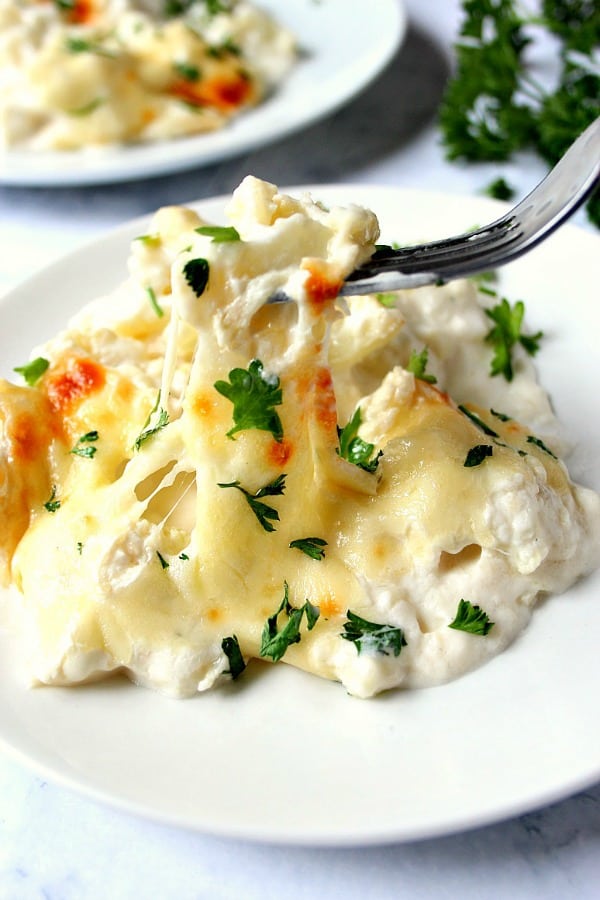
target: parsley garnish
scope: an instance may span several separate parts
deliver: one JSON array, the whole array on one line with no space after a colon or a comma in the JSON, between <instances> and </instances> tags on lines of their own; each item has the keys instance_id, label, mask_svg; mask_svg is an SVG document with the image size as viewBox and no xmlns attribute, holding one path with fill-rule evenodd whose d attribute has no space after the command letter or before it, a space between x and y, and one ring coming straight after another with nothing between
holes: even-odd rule
<instances>
[{"instance_id":1,"label":"parsley garnish","mask_svg":"<svg viewBox=\"0 0 600 900\"><path fill-rule=\"evenodd\" d=\"M59 509L61 505L61 501L56 498L57 494L57 488L55 484L52 487L50 499L44 503L44 508L49 512L54 513Z\"/></svg>"},{"instance_id":2,"label":"parsley garnish","mask_svg":"<svg viewBox=\"0 0 600 900\"><path fill-rule=\"evenodd\" d=\"M576 137L597 117L599 112L600 80L596 55L600 40L600 9L594 0L543 0L531 17L517 0L463 0L464 20L455 50L457 62L454 76L449 81L440 109L439 123L449 159L461 158L473 161L501 161L511 159L516 152L532 148L550 164L555 164ZM557 63L550 88L544 89L535 81L536 41L546 41L549 31L558 44ZM591 220L600 227L600 196L597 192L586 207ZM535 52L524 53L529 44Z\"/></svg>"},{"instance_id":3,"label":"parsley garnish","mask_svg":"<svg viewBox=\"0 0 600 900\"><path fill-rule=\"evenodd\" d=\"M93 430L81 436L69 453L90 459L93 458L97 451L97 447L89 446L100 438L97 430Z\"/></svg>"},{"instance_id":4,"label":"parsley garnish","mask_svg":"<svg viewBox=\"0 0 600 900\"><path fill-rule=\"evenodd\" d=\"M309 631L315 626L320 614L318 607L313 606L307 599L302 607L296 608L289 604L289 587L286 581L284 587L284 596L279 607L273 615L268 618L264 626L261 639L260 656L264 658L270 658L275 663L282 658L290 645L301 641L300 628L303 616L306 616L307 627ZM289 618L282 630L278 631L278 617L283 612Z\"/></svg>"},{"instance_id":5,"label":"parsley garnish","mask_svg":"<svg viewBox=\"0 0 600 900\"><path fill-rule=\"evenodd\" d=\"M88 52L91 53L109 58L115 58L115 54L106 49L97 43L91 42L82 38L70 36L66 39L65 44L66 50L71 53L75 54Z\"/></svg>"},{"instance_id":6,"label":"parsley garnish","mask_svg":"<svg viewBox=\"0 0 600 900\"><path fill-rule=\"evenodd\" d=\"M174 70L185 80L191 82L197 82L200 78L200 71L197 66L181 61L183 62L175 62L173 66Z\"/></svg>"},{"instance_id":7,"label":"parsley garnish","mask_svg":"<svg viewBox=\"0 0 600 900\"><path fill-rule=\"evenodd\" d=\"M494 410L492 407L490 410L491 414L500 420L500 421L505 422L511 421L511 417L501 412Z\"/></svg>"},{"instance_id":8,"label":"parsley garnish","mask_svg":"<svg viewBox=\"0 0 600 900\"><path fill-rule=\"evenodd\" d=\"M212 238L213 243L237 242L241 240L240 235L236 228L232 226L202 226L195 229L198 234Z\"/></svg>"},{"instance_id":9,"label":"parsley garnish","mask_svg":"<svg viewBox=\"0 0 600 900\"><path fill-rule=\"evenodd\" d=\"M428 350L425 346L419 354L416 350L412 350L406 369L410 372L417 378L428 383L433 384L437 383L437 378L431 374L426 374L426 370L428 359Z\"/></svg>"},{"instance_id":10,"label":"parsley garnish","mask_svg":"<svg viewBox=\"0 0 600 900\"><path fill-rule=\"evenodd\" d=\"M77 551L79 555L82 555L83 547L83 543L80 541L78 541L76 545Z\"/></svg>"},{"instance_id":11,"label":"parsley garnish","mask_svg":"<svg viewBox=\"0 0 600 900\"><path fill-rule=\"evenodd\" d=\"M150 303L154 311L159 318L164 317L164 311L160 305L157 300L155 292L152 287L146 287L146 292L150 301Z\"/></svg>"},{"instance_id":12,"label":"parsley garnish","mask_svg":"<svg viewBox=\"0 0 600 900\"><path fill-rule=\"evenodd\" d=\"M403 646L407 645L402 629L388 624L374 623L362 618L349 610L347 610L347 620L343 625L344 631L340 636L344 639L354 643L359 654L363 651L367 653L377 653L388 656L391 651L395 657L399 656Z\"/></svg>"},{"instance_id":13,"label":"parsley garnish","mask_svg":"<svg viewBox=\"0 0 600 900\"><path fill-rule=\"evenodd\" d=\"M164 570L168 569L170 565L169 563L160 552L161 551L156 550L156 554L163 570Z\"/></svg>"},{"instance_id":14,"label":"parsley garnish","mask_svg":"<svg viewBox=\"0 0 600 900\"><path fill-rule=\"evenodd\" d=\"M381 293L378 293L375 295L378 302L383 306L387 308L395 308L397 303L397 295L392 292L385 292Z\"/></svg>"},{"instance_id":15,"label":"parsley garnish","mask_svg":"<svg viewBox=\"0 0 600 900\"><path fill-rule=\"evenodd\" d=\"M536 437L532 435L528 435L526 440L529 443L533 444L545 452L549 455L556 460L558 458L545 444L541 439Z\"/></svg>"},{"instance_id":16,"label":"parsley garnish","mask_svg":"<svg viewBox=\"0 0 600 900\"><path fill-rule=\"evenodd\" d=\"M230 674L233 680L236 680L247 667L242 655L237 636L234 635L223 638L221 645L223 651L229 662L229 669L224 671L224 674Z\"/></svg>"},{"instance_id":17,"label":"parsley garnish","mask_svg":"<svg viewBox=\"0 0 600 900\"><path fill-rule=\"evenodd\" d=\"M279 514L277 510L262 501L262 497L281 495L285 492L285 474L279 474L275 479L253 493L243 488L238 480L228 483L218 483L219 488L235 488L243 494L247 502L258 521L265 531L270 532L276 531L272 521L279 521Z\"/></svg>"},{"instance_id":18,"label":"parsley garnish","mask_svg":"<svg viewBox=\"0 0 600 900\"><path fill-rule=\"evenodd\" d=\"M167 411L161 407L159 410L159 415L156 424L150 427L145 427L135 440L134 447L137 451L148 440L165 427L169 422L169 417ZM156 411L156 406L148 418L147 425L152 417L152 413Z\"/></svg>"},{"instance_id":19,"label":"parsley garnish","mask_svg":"<svg viewBox=\"0 0 600 900\"><path fill-rule=\"evenodd\" d=\"M371 458L375 448L374 444L366 442L358 436L358 430L362 422L360 406L356 410L351 420L341 429L338 425L337 430L339 442L338 454L344 459L371 473L375 472L382 454L380 450L375 457Z\"/></svg>"},{"instance_id":20,"label":"parsley garnish","mask_svg":"<svg viewBox=\"0 0 600 900\"><path fill-rule=\"evenodd\" d=\"M189 556L184 552L183 552L179 554L178 558L183 561L187 561L189 560Z\"/></svg>"},{"instance_id":21,"label":"parsley garnish","mask_svg":"<svg viewBox=\"0 0 600 900\"><path fill-rule=\"evenodd\" d=\"M493 452L493 447L490 445L481 444L470 448L464 462L464 467L474 467L480 465L488 457L492 456Z\"/></svg>"},{"instance_id":22,"label":"parsley garnish","mask_svg":"<svg viewBox=\"0 0 600 900\"><path fill-rule=\"evenodd\" d=\"M482 610L480 606L472 604L468 601L461 599L458 605L457 612L454 619L448 627L473 634L486 636L494 625L494 622L490 621L489 616Z\"/></svg>"},{"instance_id":23,"label":"parsley garnish","mask_svg":"<svg viewBox=\"0 0 600 900\"><path fill-rule=\"evenodd\" d=\"M324 548L327 546L327 541L317 537L309 537L302 539L297 539L290 542L289 547L292 548L298 549L314 560L320 560L324 558L325 554Z\"/></svg>"},{"instance_id":24,"label":"parsley garnish","mask_svg":"<svg viewBox=\"0 0 600 900\"><path fill-rule=\"evenodd\" d=\"M282 404L282 392L278 376L274 374L265 374L261 360L253 359L246 370L237 367L229 372L229 382L220 380L213 384L216 390L232 402L234 427L227 432L227 436L231 438L239 431L255 428L261 430L269 431L277 441L282 441L283 429L279 416L274 407Z\"/></svg>"},{"instance_id":25,"label":"parsley garnish","mask_svg":"<svg viewBox=\"0 0 600 900\"><path fill-rule=\"evenodd\" d=\"M28 386L34 386L38 382L49 367L49 361L42 357L37 357L37 358L22 366L15 367L13 370L17 373L22 375Z\"/></svg>"},{"instance_id":26,"label":"parsley garnish","mask_svg":"<svg viewBox=\"0 0 600 900\"><path fill-rule=\"evenodd\" d=\"M484 192L495 199L506 201L513 199L515 193L513 189L506 181L503 177L499 177L490 183Z\"/></svg>"},{"instance_id":27,"label":"parsley garnish","mask_svg":"<svg viewBox=\"0 0 600 900\"><path fill-rule=\"evenodd\" d=\"M512 349L517 342L521 344L528 354L532 356L536 354L539 349L539 342L544 334L540 331L533 335L525 335L521 333L521 328L525 310L524 303L518 300L512 308L507 299L503 298L500 303L490 309L485 310L486 315L496 323L486 336L485 340L493 345L494 351L490 372L492 376L502 373L508 382L513 378L513 371L511 353Z\"/></svg>"},{"instance_id":28,"label":"parsley garnish","mask_svg":"<svg viewBox=\"0 0 600 900\"><path fill-rule=\"evenodd\" d=\"M209 276L209 264L207 260L203 258L195 258L188 261L183 268L183 273L188 284L199 298L206 288Z\"/></svg>"},{"instance_id":29,"label":"parsley garnish","mask_svg":"<svg viewBox=\"0 0 600 900\"><path fill-rule=\"evenodd\" d=\"M472 421L478 428L484 432L487 436L497 438L498 434L485 423L480 417L463 405L459 405L458 409Z\"/></svg>"}]
</instances>

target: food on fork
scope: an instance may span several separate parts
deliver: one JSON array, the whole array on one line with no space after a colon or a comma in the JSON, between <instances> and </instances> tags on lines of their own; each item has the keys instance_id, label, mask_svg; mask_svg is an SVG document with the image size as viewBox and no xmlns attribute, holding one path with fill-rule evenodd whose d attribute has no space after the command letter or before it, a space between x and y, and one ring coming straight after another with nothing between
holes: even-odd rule
<instances>
[{"instance_id":1,"label":"food on fork","mask_svg":"<svg viewBox=\"0 0 600 900\"><path fill-rule=\"evenodd\" d=\"M298 56L294 36L258 7L245 0L16 0L0 0L0 146L34 150L69 150L135 142L147 142L204 133L222 128L235 116L261 102L283 80Z\"/></svg>"},{"instance_id":2,"label":"food on fork","mask_svg":"<svg viewBox=\"0 0 600 900\"><path fill-rule=\"evenodd\" d=\"M338 290L345 276L372 255L380 235L375 213L357 206L328 208L310 195L288 196L272 185L248 176L229 200L227 225L208 223L189 207L163 208L132 244L128 278L111 294L83 308L57 337L37 349L19 370L26 385L0 384L0 508L5 528L0 547L1 574L16 590L33 683L76 684L123 671L135 682L175 696L187 696L243 678L250 661L284 662L340 683L354 696L442 683L475 668L507 647L527 624L539 595L563 591L600 562L600 497L572 483L561 457L565 444L547 395L538 384L530 357L543 338L524 329L522 304L511 305L477 280L339 301ZM292 299L287 304L265 302L280 291Z\"/></svg>"}]
</instances>

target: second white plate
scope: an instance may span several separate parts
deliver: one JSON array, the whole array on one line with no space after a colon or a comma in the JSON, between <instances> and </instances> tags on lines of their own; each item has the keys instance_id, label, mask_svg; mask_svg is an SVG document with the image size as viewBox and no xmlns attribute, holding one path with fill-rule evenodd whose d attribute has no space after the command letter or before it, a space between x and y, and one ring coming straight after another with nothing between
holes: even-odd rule
<instances>
[{"instance_id":1,"label":"second white plate","mask_svg":"<svg viewBox=\"0 0 600 900\"><path fill-rule=\"evenodd\" d=\"M406 30L406 16L402 0L378 0L374 5L354 3L349 11L347 0L287 0L283 3L272 0L258 0L259 4L296 35L303 56L277 91L262 104L236 119L222 130L213 133L148 144L108 147L75 152L52 152L36 153L19 150L0 151L0 183L35 186L63 186L115 182L175 172L218 162L286 136L329 114L347 102L379 74L399 47Z\"/></svg>"}]
</instances>

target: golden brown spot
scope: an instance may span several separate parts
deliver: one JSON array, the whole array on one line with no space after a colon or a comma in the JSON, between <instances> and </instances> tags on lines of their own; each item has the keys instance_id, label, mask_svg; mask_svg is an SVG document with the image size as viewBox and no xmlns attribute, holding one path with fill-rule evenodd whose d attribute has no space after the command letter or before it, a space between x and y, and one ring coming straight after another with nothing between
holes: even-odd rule
<instances>
[{"instance_id":1,"label":"golden brown spot","mask_svg":"<svg viewBox=\"0 0 600 900\"><path fill-rule=\"evenodd\" d=\"M26 462L33 462L47 446L48 442L47 437L43 436L39 424L34 417L27 413L22 413L16 417L12 423L10 437L12 442L15 459Z\"/></svg>"},{"instance_id":2,"label":"golden brown spot","mask_svg":"<svg viewBox=\"0 0 600 900\"><path fill-rule=\"evenodd\" d=\"M341 614L342 610L339 604L331 594L327 594L321 598L319 604L320 613L323 618L327 618Z\"/></svg>"},{"instance_id":3,"label":"golden brown spot","mask_svg":"<svg viewBox=\"0 0 600 900\"><path fill-rule=\"evenodd\" d=\"M221 610L217 608L211 607L206 612L206 618L211 622L218 622L221 618Z\"/></svg>"},{"instance_id":4,"label":"golden brown spot","mask_svg":"<svg viewBox=\"0 0 600 900\"><path fill-rule=\"evenodd\" d=\"M170 94L194 106L207 106L215 108L223 112L232 112L251 100L252 86L248 78L241 73L233 72L197 82L191 82L184 79L175 81L169 88Z\"/></svg>"},{"instance_id":5,"label":"golden brown spot","mask_svg":"<svg viewBox=\"0 0 600 900\"><path fill-rule=\"evenodd\" d=\"M326 367L321 367L317 370L313 384L315 403L315 409L317 421L327 430L335 429L337 422L337 412L336 401L330 369Z\"/></svg>"},{"instance_id":6,"label":"golden brown spot","mask_svg":"<svg viewBox=\"0 0 600 900\"><path fill-rule=\"evenodd\" d=\"M50 403L54 412L66 413L75 405L104 386L106 378L104 367L93 360L85 358L77 358L69 361L66 370L53 373L47 377L45 386Z\"/></svg>"},{"instance_id":7,"label":"golden brown spot","mask_svg":"<svg viewBox=\"0 0 600 900\"><path fill-rule=\"evenodd\" d=\"M212 415L215 405L213 400L205 394L199 394L194 398L192 406L193 412L200 417L208 417Z\"/></svg>"},{"instance_id":8,"label":"golden brown spot","mask_svg":"<svg viewBox=\"0 0 600 900\"><path fill-rule=\"evenodd\" d=\"M280 441L273 440L269 445L267 451L268 460L275 466L282 467L286 464L291 457L294 451L293 443L289 440L284 438Z\"/></svg>"},{"instance_id":9,"label":"golden brown spot","mask_svg":"<svg viewBox=\"0 0 600 900\"><path fill-rule=\"evenodd\" d=\"M157 114L155 110L151 108L144 108L141 113L141 119L143 124L147 125L153 122L156 118Z\"/></svg>"},{"instance_id":10,"label":"golden brown spot","mask_svg":"<svg viewBox=\"0 0 600 900\"><path fill-rule=\"evenodd\" d=\"M305 268L309 273L307 280L305 282L305 289L309 299L313 306L320 309L327 301L335 299L338 295L343 283L341 279L333 279L327 274L322 265L316 260L311 260L303 263L301 268Z\"/></svg>"}]
</instances>

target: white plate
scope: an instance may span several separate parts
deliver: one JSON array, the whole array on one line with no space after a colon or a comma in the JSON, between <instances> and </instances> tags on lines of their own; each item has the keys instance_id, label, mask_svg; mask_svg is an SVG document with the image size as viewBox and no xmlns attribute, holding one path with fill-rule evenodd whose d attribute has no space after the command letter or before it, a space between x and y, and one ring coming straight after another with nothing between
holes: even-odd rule
<instances>
[{"instance_id":1,"label":"white plate","mask_svg":"<svg viewBox=\"0 0 600 900\"><path fill-rule=\"evenodd\" d=\"M406 16L402 0L378 0L375 4L353 3L350 12L346 0L256 0L259 4L295 34L302 51L302 58L277 90L264 103L242 115L222 130L213 133L161 142L73 152L55 152L33 153L21 150L0 151L0 184L56 186L115 182L175 172L221 161L286 136L329 114L351 99L379 74L398 49L406 30Z\"/></svg>"},{"instance_id":2,"label":"white plate","mask_svg":"<svg viewBox=\"0 0 600 900\"><path fill-rule=\"evenodd\" d=\"M368 702L349 697L341 687L288 668L253 664L239 683L187 701L170 700L120 680L75 689L24 689L12 666L17 653L7 632L0 636L0 739L4 748L48 777L106 802L151 818L218 834L278 842L349 845L414 839L447 833L509 817L567 795L600 779L600 707L594 698L600 679L600 577L598 572L567 593L541 604L524 636L495 661L449 685L428 690L392 693ZM563 420L578 446L571 461L576 478L600 490L600 420L597 414L599 308L597 298L599 238L568 226L524 259L503 270L502 285L511 299L525 298L529 326L546 332L538 366ZM5 375L27 358L30 346L50 336L84 302L116 284L123 277L129 239L147 229L147 221L137 220L40 273L0 303L0 353ZM438 237L491 219L501 207L490 200L435 195L377 187L339 186L312 190L324 202L353 200L375 209L383 225L383 239L404 241L430 234ZM198 204L207 217L221 220L221 199Z\"/></svg>"}]
</instances>

